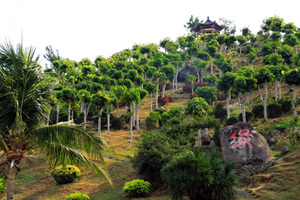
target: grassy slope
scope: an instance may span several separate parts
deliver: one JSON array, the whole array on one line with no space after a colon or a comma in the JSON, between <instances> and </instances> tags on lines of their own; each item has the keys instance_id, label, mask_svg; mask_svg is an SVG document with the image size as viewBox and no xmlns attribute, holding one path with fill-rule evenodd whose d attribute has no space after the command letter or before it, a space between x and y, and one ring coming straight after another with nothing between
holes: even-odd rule
<instances>
[{"instance_id":1,"label":"grassy slope","mask_svg":"<svg viewBox=\"0 0 300 200\"><path fill-rule=\"evenodd\" d=\"M31 164L23 166L17 181L15 191L15 199L40 200L38 199L49 200L47 199L63 200L66 195L75 192L82 192L88 194L93 199L105 200L128 199L122 192L122 188L125 182L132 180L139 177L134 170L130 163L119 162L106 159L108 169L114 183L114 187L110 186L103 177L98 177L88 171L82 170L82 176L77 182L65 185L56 185L50 174L52 169L37 153L36 157ZM252 185L248 187L249 191L263 199L297 199L300 193L299 189L300 171L300 147L292 153L277 161L275 166L270 168L266 174L257 175L252 177ZM134 133L134 143L129 143L126 141L130 138L128 130L112 131L110 137L106 136L103 130L103 137L107 144L105 154L118 158L128 160L133 156L136 149L135 145L138 141L140 134ZM174 107L179 108L184 108L189 99L189 94L173 94L170 89L166 95L175 97L175 102L168 103L163 107L167 110ZM271 120L264 124L259 121L251 122L256 127L266 127L287 120L291 116L285 116L280 118ZM142 109L140 113L142 124L149 113L149 103L150 99L148 96L141 104ZM164 191L157 191L152 196L143 199L156 200L166 200L171 198ZM257 102L259 92L255 91L251 102ZM233 60L237 64L244 58L240 57ZM291 96L286 87L283 93L287 96ZM269 86L269 94L273 94L273 87ZM124 113L124 108L119 111ZM179 88L183 88L181 83ZM234 113L238 113L236 110Z\"/></svg>"}]
</instances>

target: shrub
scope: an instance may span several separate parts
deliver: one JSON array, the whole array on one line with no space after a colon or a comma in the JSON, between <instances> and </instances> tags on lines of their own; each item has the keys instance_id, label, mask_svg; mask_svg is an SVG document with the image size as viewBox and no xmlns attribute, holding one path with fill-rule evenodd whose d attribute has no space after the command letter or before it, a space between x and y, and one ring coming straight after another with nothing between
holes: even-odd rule
<instances>
[{"instance_id":1,"label":"shrub","mask_svg":"<svg viewBox=\"0 0 300 200\"><path fill-rule=\"evenodd\" d=\"M159 128L160 123L161 119L161 115L160 113L156 111L152 111L146 119L145 122L147 131L148 130L153 130Z\"/></svg>"},{"instance_id":2,"label":"shrub","mask_svg":"<svg viewBox=\"0 0 300 200\"><path fill-rule=\"evenodd\" d=\"M194 87L195 91L198 87L203 87L207 86L207 83L205 83L195 82Z\"/></svg>"},{"instance_id":3,"label":"shrub","mask_svg":"<svg viewBox=\"0 0 300 200\"><path fill-rule=\"evenodd\" d=\"M119 104L119 107L125 106L125 102L120 100L118 104Z\"/></svg>"},{"instance_id":4,"label":"shrub","mask_svg":"<svg viewBox=\"0 0 300 200\"><path fill-rule=\"evenodd\" d=\"M164 105L168 102L170 102L174 101L174 98L170 96L168 97L169 96L162 97L162 95L159 95L158 98L158 103L162 104L160 105Z\"/></svg>"},{"instance_id":5,"label":"shrub","mask_svg":"<svg viewBox=\"0 0 300 200\"><path fill-rule=\"evenodd\" d=\"M78 193L74 193L67 195L69 196L66 196L65 200L90 200L89 196L80 192L76 192Z\"/></svg>"},{"instance_id":6,"label":"shrub","mask_svg":"<svg viewBox=\"0 0 300 200\"><path fill-rule=\"evenodd\" d=\"M70 165L66 165L65 167L61 166L57 167L51 172L51 176L53 177L56 182L56 183L61 184L71 183L75 181L75 179L80 177L81 173L81 172L76 166Z\"/></svg>"},{"instance_id":7,"label":"shrub","mask_svg":"<svg viewBox=\"0 0 300 200\"><path fill-rule=\"evenodd\" d=\"M181 199L186 196L193 200L200 199L229 199L235 194L234 186L237 185L237 179L233 168L234 164L224 162L217 152L207 153L197 147L193 152L183 152L173 157L171 161L166 165L163 168L161 172L163 180L165 181L173 199Z\"/></svg>"},{"instance_id":8,"label":"shrub","mask_svg":"<svg viewBox=\"0 0 300 200\"><path fill-rule=\"evenodd\" d=\"M234 116L230 117L228 120L227 118L226 125L233 125L239 122L238 118Z\"/></svg>"},{"instance_id":9,"label":"shrub","mask_svg":"<svg viewBox=\"0 0 300 200\"><path fill-rule=\"evenodd\" d=\"M281 99L283 100L280 100L277 102L281 105L281 109L283 113L290 113L292 110L292 102L291 100Z\"/></svg>"},{"instance_id":10,"label":"shrub","mask_svg":"<svg viewBox=\"0 0 300 200\"><path fill-rule=\"evenodd\" d=\"M170 90L171 89L171 85L172 84L168 83L167 82L165 90ZM160 83L159 86L159 91L162 91L163 89L164 84Z\"/></svg>"},{"instance_id":11,"label":"shrub","mask_svg":"<svg viewBox=\"0 0 300 200\"><path fill-rule=\"evenodd\" d=\"M254 113L254 117L255 119L258 118L263 118L264 116L264 106L262 104L258 104L254 106L252 110L253 115Z\"/></svg>"},{"instance_id":12,"label":"shrub","mask_svg":"<svg viewBox=\"0 0 300 200\"><path fill-rule=\"evenodd\" d=\"M221 130L221 127L219 126L215 128L215 132L214 133L213 138L212 138L216 145L219 147L221 146L219 134Z\"/></svg>"},{"instance_id":13,"label":"shrub","mask_svg":"<svg viewBox=\"0 0 300 200\"><path fill-rule=\"evenodd\" d=\"M124 187L123 188L123 192L127 193L130 197L142 197L148 194L149 192L149 188L151 184L147 181L142 180L138 179L136 179L130 182L126 182Z\"/></svg>"},{"instance_id":14,"label":"shrub","mask_svg":"<svg viewBox=\"0 0 300 200\"><path fill-rule=\"evenodd\" d=\"M7 188L4 178L0 176L0 193L1 193L5 192L3 191L6 190L6 186Z\"/></svg>"},{"instance_id":15,"label":"shrub","mask_svg":"<svg viewBox=\"0 0 300 200\"><path fill-rule=\"evenodd\" d=\"M166 112L165 112L161 115L162 123L163 124L168 123L166 122L170 120L170 119L175 117L180 118L181 116L181 111L177 108L171 108L171 109Z\"/></svg>"},{"instance_id":16,"label":"shrub","mask_svg":"<svg viewBox=\"0 0 300 200\"><path fill-rule=\"evenodd\" d=\"M125 120L120 117L118 118L114 118L111 122L111 127L112 129L121 130L122 128L125 124Z\"/></svg>"},{"instance_id":17,"label":"shrub","mask_svg":"<svg viewBox=\"0 0 300 200\"><path fill-rule=\"evenodd\" d=\"M218 100L218 101L222 101L226 99L226 97L223 93L217 92L216 96Z\"/></svg>"},{"instance_id":18,"label":"shrub","mask_svg":"<svg viewBox=\"0 0 300 200\"><path fill-rule=\"evenodd\" d=\"M253 120L254 118L254 114L251 112L247 112L246 110L245 114L246 116L246 120L249 121ZM242 118L242 114L241 112L238 116L239 121L240 121L244 120Z\"/></svg>"},{"instance_id":19,"label":"shrub","mask_svg":"<svg viewBox=\"0 0 300 200\"><path fill-rule=\"evenodd\" d=\"M184 85L182 90L187 93L191 93L192 91L192 85L189 83L188 83Z\"/></svg>"},{"instance_id":20,"label":"shrub","mask_svg":"<svg viewBox=\"0 0 300 200\"><path fill-rule=\"evenodd\" d=\"M222 103L217 103L215 108L213 109L212 114L217 118L223 120L226 118L227 114L227 110L224 108Z\"/></svg>"},{"instance_id":21,"label":"shrub","mask_svg":"<svg viewBox=\"0 0 300 200\"><path fill-rule=\"evenodd\" d=\"M268 118L276 118L281 116L282 115L282 111L281 107L282 108L280 104L276 103L271 103L273 104L269 104L267 107Z\"/></svg>"}]
</instances>

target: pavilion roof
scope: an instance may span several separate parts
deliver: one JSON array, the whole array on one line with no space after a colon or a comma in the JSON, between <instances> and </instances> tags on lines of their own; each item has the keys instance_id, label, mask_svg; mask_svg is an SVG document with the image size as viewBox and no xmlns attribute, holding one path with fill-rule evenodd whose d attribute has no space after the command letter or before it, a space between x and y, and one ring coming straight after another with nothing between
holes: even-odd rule
<instances>
[{"instance_id":1,"label":"pavilion roof","mask_svg":"<svg viewBox=\"0 0 300 200\"><path fill-rule=\"evenodd\" d=\"M199 32L202 30L200 29L208 30L210 29L211 31L213 27L215 31L220 32L224 27L220 25L215 21L212 21L208 18L210 17L207 17L207 21L204 23L198 23L196 27L197 28L192 29L194 30L192 31Z\"/></svg>"}]
</instances>

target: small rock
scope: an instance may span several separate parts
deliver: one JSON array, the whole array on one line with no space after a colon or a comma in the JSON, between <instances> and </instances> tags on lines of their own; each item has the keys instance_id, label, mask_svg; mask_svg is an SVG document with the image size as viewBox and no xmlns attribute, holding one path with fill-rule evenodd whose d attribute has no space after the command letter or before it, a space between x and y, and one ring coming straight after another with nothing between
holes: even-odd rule
<instances>
[{"instance_id":1,"label":"small rock","mask_svg":"<svg viewBox=\"0 0 300 200\"><path fill-rule=\"evenodd\" d=\"M212 140L209 145L209 148L214 149L217 147L214 141Z\"/></svg>"},{"instance_id":2,"label":"small rock","mask_svg":"<svg viewBox=\"0 0 300 200\"><path fill-rule=\"evenodd\" d=\"M131 140L127 140L127 142L131 143L133 141Z\"/></svg>"},{"instance_id":3,"label":"small rock","mask_svg":"<svg viewBox=\"0 0 300 200\"><path fill-rule=\"evenodd\" d=\"M276 143L276 139L274 138L268 138L267 141L269 145L274 145Z\"/></svg>"},{"instance_id":4,"label":"small rock","mask_svg":"<svg viewBox=\"0 0 300 200\"><path fill-rule=\"evenodd\" d=\"M280 155L283 156L289 153L290 149L289 148L285 146L285 147L282 148L281 153Z\"/></svg>"},{"instance_id":5,"label":"small rock","mask_svg":"<svg viewBox=\"0 0 300 200\"><path fill-rule=\"evenodd\" d=\"M271 134L272 137L282 134L281 133L280 131L275 129L275 130L272 131Z\"/></svg>"},{"instance_id":6,"label":"small rock","mask_svg":"<svg viewBox=\"0 0 300 200\"><path fill-rule=\"evenodd\" d=\"M145 110L147 108L145 107L141 107L140 110Z\"/></svg>"}]
</instances>

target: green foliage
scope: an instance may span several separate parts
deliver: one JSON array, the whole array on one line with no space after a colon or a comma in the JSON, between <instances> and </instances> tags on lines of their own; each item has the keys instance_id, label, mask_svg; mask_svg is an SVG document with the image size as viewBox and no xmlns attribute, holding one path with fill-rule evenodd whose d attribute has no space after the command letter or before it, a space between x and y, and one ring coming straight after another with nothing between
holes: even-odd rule
<instances>
[{"instance_id":1,"label":"green foliage","mask_svg":"<svg viewBox=\"0 0 300 200\"><path fill-rule=\"evenodd\" d=\"M159 128L160 123L161 119L161 114L159 112L153 111L152 111L146 119L145 122L147 131L148 130L153 130Z\"/></svg>"},{"instance_id":2,"label":"green foliage","mask_svg":"<svg viewBox=\"0 0 300 200\"><path fill-rule=\"evenodd\" d=\"M217 83L218 79L216 75L210 75L212 76L205 77L205 81L210 85L215 85Z\"/></svg>"},{"instance_id":3,"label":"green foliage","mask_svg":"<svg viewBox=\"0 0 300 200\"><path fill-rule=\"evenodd\" d=\"M166 184L170 193L171 193L172 199L181 199L185 196L188 196L190 200L203 199L230 199L235 193L234 186L237 185L237 178L233 169L233 163L225 163L216 151L209 153L196 148L194 152L185 151L173 157L171 161L162 169L162 177Z\"/></svg>"},{"instance_id":4,"label":"green foliage","mask_svg":"<svg viewBox=\"0 0 300 200\"><path fill-rule=\"evenodd\" d=\"M198 97L204 98L206 102L211 103L217 100L216 93L216 89L213 87L198 87L195 92L195 95L196 93Z\"/></svg>"},{"instance_id":5,"label":"green foliage","mask_svg":"<svg viewBox=\"0 0 300 200\"><path fill-rule=\"evenodd\" d=\"M124 187L123 188L123 192L127 193L130 197L143 197L149 193L149 188L151 184L147 181L142 180L138 179L135 179L135 180L128 182L126 182Z\"/></svg>"},{"instance_id":6,"label":"green foliage","mask_svg":"<svg viewBox=\"0 0 300 200\"><path fill-rule=\"evenodd\" d=\"M221 146L220 140L220 136L219 136L221 129L220 125L219 127L218 125L215 129L214 133L213 138L212 138L216 145L219 147Z\"/></svg>"},{"instance_id":7,"label":"green foliage","mask_svg":"<svg viewBox=\"0 0 300 200\"><path fill-rule=\"evenodd\" d=\"M3 176L1 174L0 179L0 193L2 193L6 190L7 186L7 185Z\"/></svg>"},{"instance_id":8,"label":"green foliage","mask_svg":"<svg viewBox=\"0 0 300 200\"><path fill-rule=\"evenodd\" d=\"M256 106L255 104L252 110L253 115L254 113L254 117L255 119L258 118L263 118L264 114L264 108L263 104L257 104Z\"/></svg>"},{"instance_id":9,"label":"green foliage","mask_svg":"<svg viewBox=\"0 0 300 200\"><path fill-rule=\"evenodd\" d=\"M177 108L172 108L166 112L164 112L161 116L162 124L163 124L167 123L170 119L175 118L182 118L181 113L181 111Z\"/></svg>"},{"instance_id":10,"label":"green foliage","mask_svg":"<svg viewBox=\"0 0 300 200\"><path fill-rule=\"evenodd\" d=\"M280 100L277 102L281 105L281 109L283 113L287 113L291 112L292 108L292 104L291 100L283 99L281 100Z\"/></svg>"},{"instance_id":11,"label":"green foliage","mask_svg":"<svg viewBox=\"0 0 300 200\"><path fill-rule=\"evenodd\" d=\"M300 73L298 69L292 69L285 73L285 80L287 84L292 85L298 85L296 86L300 85Z\"/></svg>"},{"instance_id":12,"label":"green foliage","mask_svg":"<svg viewBox=\"0 0 300 200\"><path fill-rule=\"evenodd\" d=\"M203 98L199 97L193 97L188 103L188 104L185 109L185 113L186 115L190 115L196 118L200 117L205 116L208 110L209 110L209 106L207 102Z\"/></svg>"},{"instance_id":13,"label":"green foliage","mask_svg":"<svg viewBox=\"0 0 300 200\"><path fill-rule=\"evenodd\" d=\"M57 167L51 172L51 176L53 177L56 182L56 183L61 184L71 183L75 181L75 179L80 177L81 173L81 171L75 166L71 165L67 165L65 166L61 166Z\"/></svg>"},{"instance_id":14,"label":"green foliage","mask_svg":"<svg viewBox=\"0 0 300 200\"><path fill-rule=\"evenodd\" d=\"M90 200L89 196L80 192L76 192L78 193L74 193L67 195L69 196L66 196L65 200Z\"/></svg>"},{"instance_id":15,"label":"green foliage","mask_svg":"<svg viewBox=\"0 0 300 200\"><path fill-rule=\"evenodd\" d=\"M268 118L276 118L281 116L282 114L282 108L281 110L282 106L280 104L276 103L271 103L273 104L269 104L267 107Z\"/></svg>"},{"instance_id":16,"label":"green foliage","mask_svg":"<svg viewBox=\"0 0 300 200\"><path fill-rule=\"evenodd\" d=\"M251 112L247 112L247 110L245 113L247 121L249 122L249 121L253 120L254 116L255 115ZM239 121L242 121L242 114L241 112L238 116Z\"/></svg>"},{"instance_id":17,"label":"green foliage","mask_svg":"<svg viewBox=\"0 0 300 200\"><path fill-rule=\"evenodd\" d=\"M224 107L222 103L217 103L215 107L212 112L213 115L217 118L221 120L224 120L225 119L227 115L227 111Z\"/></svg>"},{"instance_id":18,"label":"green foliage","mask_svg":"<svg viewBox=\"0 0 300 200\"><path fill-rule=\"evenodd\" d=\"M228 120L227 118L226 125L233 125L239 122L238 118L234 116L230 117Z\"/></svg>"}]
</instances>

